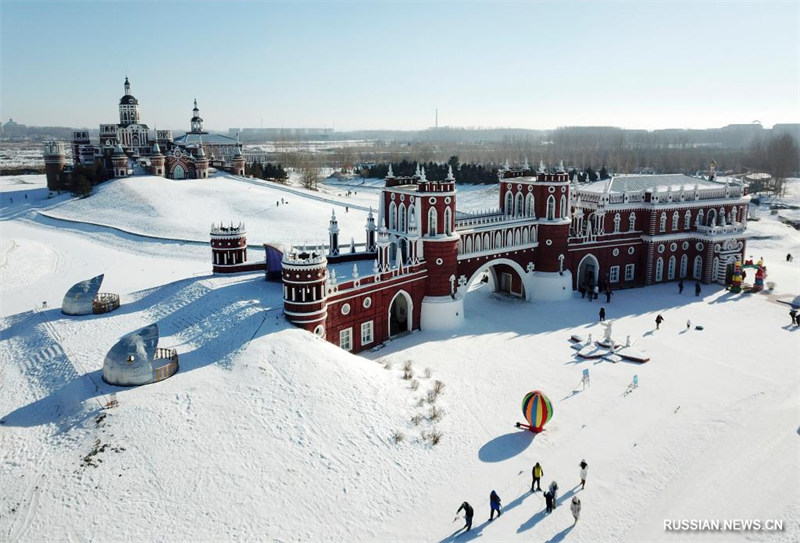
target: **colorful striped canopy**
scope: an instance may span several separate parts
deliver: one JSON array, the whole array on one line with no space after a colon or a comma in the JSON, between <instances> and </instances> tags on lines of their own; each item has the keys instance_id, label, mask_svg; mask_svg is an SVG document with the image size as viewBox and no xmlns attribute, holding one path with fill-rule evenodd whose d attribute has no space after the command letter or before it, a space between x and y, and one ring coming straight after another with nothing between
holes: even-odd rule
<instances>
[{"instance_id":1,"label":"colorful striped canopy","mask_svg":"<svg viewBox=\"0 0 800 543\"><path fill-rule=\"evenodd\" d=\"M553 417L553 409L550 401L540 390L534 390L526 395L522 404L522 410L525 417L534 432L541 432L544 425Z\"/></svg>"}]
</instances>

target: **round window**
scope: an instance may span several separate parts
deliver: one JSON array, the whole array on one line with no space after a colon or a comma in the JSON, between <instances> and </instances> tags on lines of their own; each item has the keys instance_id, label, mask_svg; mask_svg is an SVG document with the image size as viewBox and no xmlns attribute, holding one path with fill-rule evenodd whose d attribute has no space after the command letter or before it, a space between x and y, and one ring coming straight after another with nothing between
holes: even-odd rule
<instances>
[{"instance_id":1,"label":"round window","mask_svg":"<svg viewBox=\"0 0 800 543\"><path fill-rule=\"evenodd\" d=\"M677 243L672 242L670 246L670 250L673 252L677 250Z\"/></svg>"},{"instance_id":2,"label":"round window","mask_svg":"<svg viewBox=\"0 0 800 543\"><path fill-rule=\"evenodd\" d=\"M450 197L446 197L445 199L445 203L448 204L452 203L451 202L451 198Z\"/></svg>"},{"instance_id":3,"label":"round window","mask_svg":"<svg viewBox=\"0 0 800 543\"><path fill-rule=\"evenodd\" d=\"M341 313L344 315L348 315L350 312L351 308L349 304L347 303L346 303L342 305L341 309Z\"/></svg>"},{"instance_id":4,"label":"round window","mask_svg":"<svg viewBox=\"0 0 800 543\"><path fill-rule=\"evenodd\" d=\"M362 303L362 306L366 309L370 308L372 304L372 302L371 297L367 296L369 297L365 297Z\"/></svg>"},{"instance_id":5,"label":"round window","mask_svg":"<svg viewBox=\"0 0 800 543\"><path fill-rule=\"evenodd\" d=\"M700 242L699 241L696 245L696 250L698 251L702 251L704 248L704 244Z\"/></svg>"},{"instance_id":6,"label":"round window","mask_svg":"<svg viewBox=\"0 0 800 543\"><path fill-rule=\"evenodd\" d=\"M443 264L443 260L441 258L437 258L436 260L436 264L438 265L442 265Z\"/></svg>"},{"instance_id":7,"label":"round window","mask_svg":"<svg viewBox=\"0 0 800 543\"><path fill-rule=\"evenodd\" d=\"M552 241L551 239L547 239L545 243L546 243L547 247L548 246L552 245Z\"/></svg>"},{"instance_id":8,"label":"round window","mask_svg":"<svg viewBox=\"0 0 800 543\"><path fill-rule=\"evenodd\" d=\"M325 331L324 327L322 325L318 325L314 330L314 334L319 337L324 337Z\"/></svg>"},{"instance_id":9,"label":"round window","mask_svg":"<svg viewBox=\"0 0 800 543\"><path fill-rule=\"evenodd\" d=\"M628 253L629 255L633 255L635 250L634 251L634 246L633 248L632 246L628 248Z\"/></svg>"},{"instance_id":10,"label":"round window","mask_svg":"<svg viewBox=\"0 0 800 543\"><path fill-rule=\"evenodd\" d=\"M687 250L689 247L689 242L684 241L682 244L682 248L683 250Z\"/></svg>"},{"instance_id":11,"label":"round window","mask_svg":"<svg viewBox=\"0 0 800 543\"><path fill-rule=\"evenodd\" d=\"M561 187L561 192L564 193L565 193L567 189L566 190L566 186L562 186L564 187Z\"/></svg>"},{"instance_id":12,"label":"round window","mask_svg":"<svg viewBox=\"0 0 800 543\"><path fill-rule=\"evenodd\" d=\"M547 188L550 193L554 193L555 191L555 187L551 186Z\"/></svg>"},{"instance_id":13,"label":"round window","mask_svg":"<svg viewBox=\"0 0 800 543\"><path fill-rule=\"evenodd\" d=\"M615 256L615 257L619 255L619 249L615 248L612 252L613 256Z\"/></svg>"},{"instance_id":14,"label":"round window","mask_svg":"<svg viewBox=\"0 0 800 543\"><path fill-rule=\"evenodd\" d=\"M435 197L431 197L430 199L429 197L429 203L432 204L436 204L436 200L437 201Z\"/></svg>"},{"instance_id":15,"label":"round window","mask_svg":"<svg viewBox=\"0 0 800 543\"><path fill-rule=\"evenodd\" d=\"M658 252L659 254L663 254L665 250L665 246L662 244L661 243L658 247Z\"/></svg>"}]
</instances>

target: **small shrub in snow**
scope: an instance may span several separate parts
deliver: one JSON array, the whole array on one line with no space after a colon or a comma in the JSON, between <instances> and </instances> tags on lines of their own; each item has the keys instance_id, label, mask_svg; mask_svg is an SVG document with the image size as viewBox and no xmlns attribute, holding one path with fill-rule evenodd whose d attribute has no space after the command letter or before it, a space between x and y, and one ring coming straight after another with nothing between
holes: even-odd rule
<instances>
[{"instance_id":1,"label":"small shrub in snow","mask_svg":"<svg viewBox=\"0 0 800 543\"><path fill-rule=\"evenodd\" d=\"M431 421L440 421L443 414L443 410L438 408L435 405L430 407L428 418Z\"/></svg>"},{"instance_id":2,"label":"small shrub in snow","mask_svg":"<svg viewBox=\"0 0 800 543\"><path fill-rule=\"evenodd\" d=\"M443 435L440 431L436 430L432 430L428 435L428 437L432 445L437 445L441 439L442 439Z\"/></svg>"},{"instance_id":3,"label":"small shrub in snow","mask_svg":"<svg viewBox=\"0 0 800 543\"><path fill-rule=\"evenodd\" d=\"M383 365L384 369L388 370L392 369L392 365L393 366L391 361L386 360Z\"/></svg>"},{"instance_id":4,"label":"small shrub in snow","mask_svg":"<svg viewBox=\"0 0 800 543\"><path fill-rule=\"evenodd\" d=\"M425 402L425 398L420 398L417 403L418 408L423 406Z\"/></svg>"},{"instance_id":5,"label":"small shrub in snow","mask_svg":"<svg viewBox=\"0 0 800 543\"><path fill-rule=\"evenodd\" d=\"M433 404L435 403L438 397L438 393L434 390L428 390L426 394L426 399L428 403Z\"/></svg>"},{"instance_id":6,"label":"small shrub in snow","mask_svg":"<svg viewBox=\"0 0 800 543\"><path fill-rule=\"evenodd\" d=\"M409 370L404 370L403 375L403 379L406 380L411 380L413 376L413 371Z\"/></svg>"},{"instance_id":7,"label":"small shrub in snow","mask_svg":"<svg viewBox=\"0 0 800 543\"><path fill-rule=\"evenodd\" d=\"M412 379L410 385L411 390L416 391L419 387L419 381L415 379Z\"/></svg>"},{"instance_id":8,"label":"small shrub in snow","mask_svg":"<svg viewBox=\"0 0 800 543\"><path fill-rule=\"evenodd\" d=\"M425 368L424 373L425 378L426 378L430 379L432 375L432 370L429 368Z\"/></svg>"},{"instance_id":9,"label":"small shrub in snow","mask_svg":"<svg viewBox=\"0 0 800 543\"><path fill-rule=\"evenodd\" d=\"M423 419L422 415L418 414L415 414L411 419L411 421L414 426L418 426L422 421Z\"/></svg>"},{"instance_id":10,"label":"small shrub in snow","mask_svg":"<svg viewBox=\"0 0 800 543\"><path fill-rule=\"evenodd\" d=\"M431 389L438 395L436 396L443 394L443 390L445 386L443 382L439 380L435 380L433 384L433 388Z\"/></svg>"},{"instance_id":11,"label":"small shrub in snow","mask_svg":"<svg viewBox=\"0 0 800 543\"><path fill-rule=\"evenodd\" d=\"M407 372L411 372L412 370L412 362L409 360L404 361L403 370Z\"/></svg>"},{"instance_id":12,"label":"small shrub in snow","mask_svg":"<svg viewBox=\"0 0 800 543\"><path fill-rule=\"evenodd\" d=\"M398 431L395 431L392 435L391 437L392 441L396 444L402 442L405 438L404 434Z\"/></svg>"}]
</instances>

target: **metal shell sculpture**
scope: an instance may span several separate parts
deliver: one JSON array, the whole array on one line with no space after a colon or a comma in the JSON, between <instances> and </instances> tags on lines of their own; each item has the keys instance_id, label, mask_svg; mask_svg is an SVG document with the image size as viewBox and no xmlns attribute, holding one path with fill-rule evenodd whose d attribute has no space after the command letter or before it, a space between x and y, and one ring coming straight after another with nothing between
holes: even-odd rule
<instances>
[{"instance_id":1,"label":"metal shell sculpture","mask_svg":"<svg viewBox=\"0 0 800 543\"><path fill-rule=\"evenodd\" d=\"M544 393L538 390L527 393L522 403L522 411L530 427L530 430L536 433L541 432L544 426L553 416L553 409L550 400L546 397Z\"/></svg>"}]
</instances>

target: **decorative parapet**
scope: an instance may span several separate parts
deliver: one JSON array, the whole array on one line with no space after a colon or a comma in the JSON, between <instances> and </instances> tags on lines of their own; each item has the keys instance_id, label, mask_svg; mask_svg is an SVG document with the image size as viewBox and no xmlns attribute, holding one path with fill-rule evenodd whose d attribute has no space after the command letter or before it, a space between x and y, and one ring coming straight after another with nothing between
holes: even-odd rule
<instances>
[{"instance_id":1,"label":"decorative parapet","mask_svg":"<svg viewBox=\"0 0 800 543\"><path fill-rule=\"evenodd\" d=\"M212 222L210 233L213 236L228 236L235 237L246 235L245 223L240 223L236 226L232 223L228 226L226 226L221 223L217 224Z\"/></svg>"},{"instance_id":2,"label":"decorative parapet","mask_svg":"<svg viewBox=\"0 0 800 543\"><path fill-rule=\"evenodd\" d=\"M746 224L738 222L733 224L722 226L711 226L697 225L696 228L697 232L706 235L727 235L744 233L746 230Z\"/></svg>"},{"instance_id":3,"label":"decorative parapet","mask_svg":"<svg viewBox=\"0 0 800 543\"><path fill-rule=\"evenodd\" d=\"M283 254L282 265L295 266L322 265L327 265L327 260L323 250L321 248L309 249L308 248L298 249L294 247L290 247L290 249Z\"/></svg>"}]
</instances>

